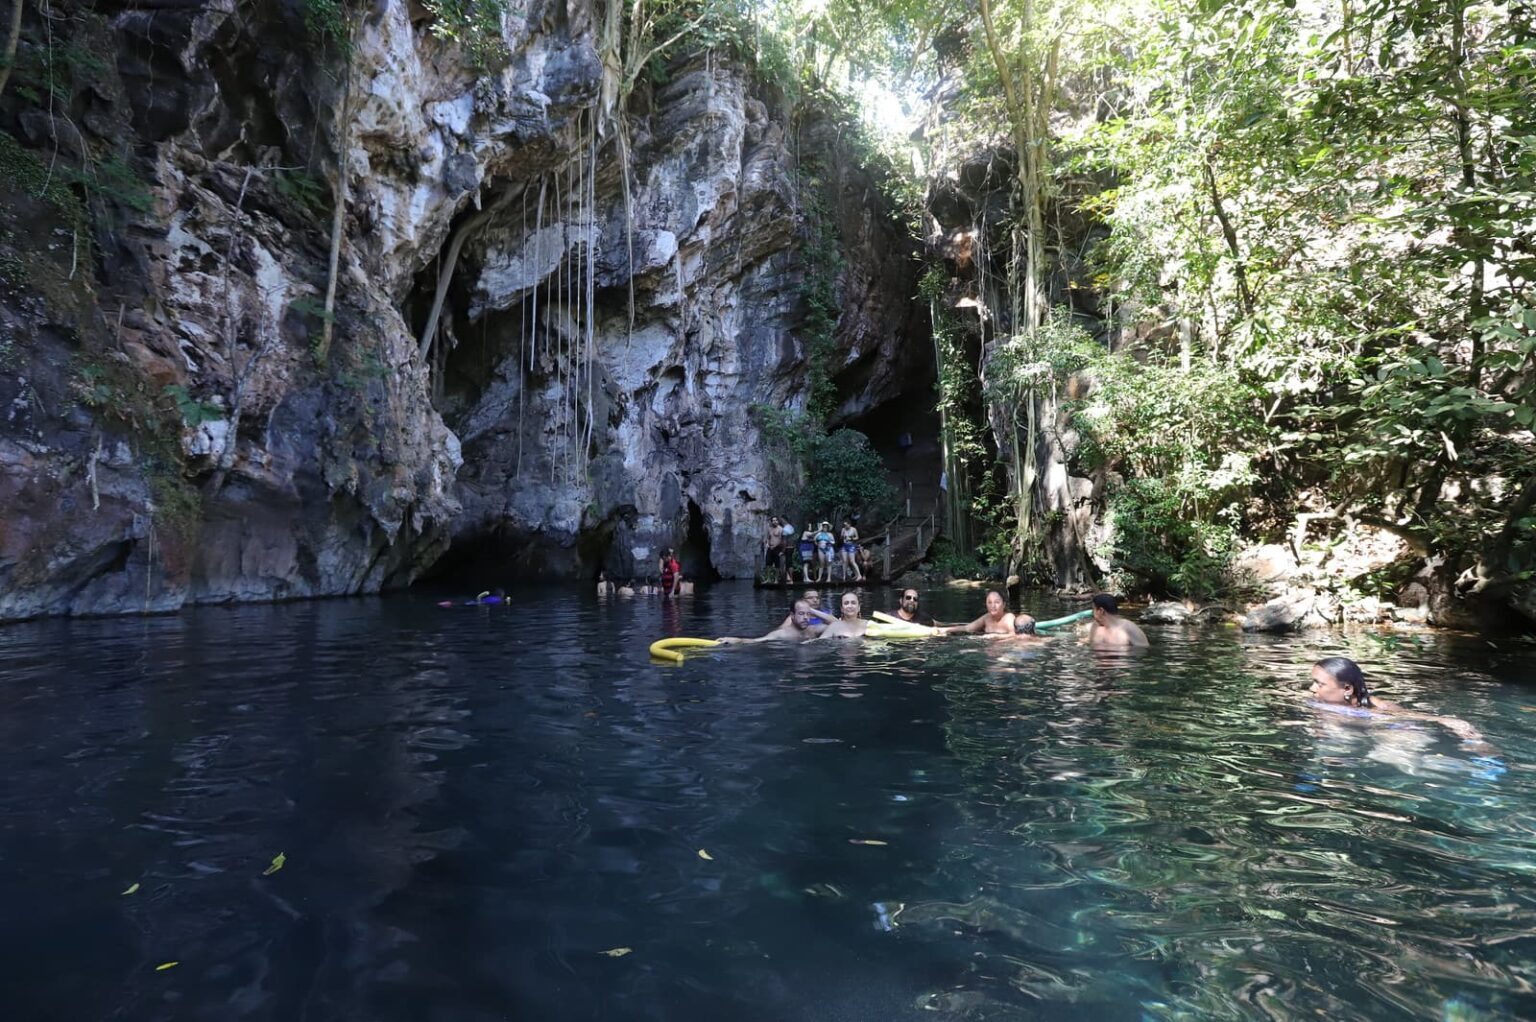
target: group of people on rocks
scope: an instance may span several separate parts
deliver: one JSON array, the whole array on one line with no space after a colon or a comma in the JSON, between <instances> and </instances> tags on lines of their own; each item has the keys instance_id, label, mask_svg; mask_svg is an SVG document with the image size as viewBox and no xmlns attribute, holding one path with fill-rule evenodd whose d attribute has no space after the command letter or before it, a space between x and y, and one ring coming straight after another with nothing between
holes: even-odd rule
<instances>
[{"instance_id":1,"label":"group of people on rocks","mask_svg":"<svg viewBox=\"0 0 1536 1022\"><path fill-rule=\"evenodd\" d=\"M870 553L861 541L853 516L845 517L837 534L833 533L830 521L821 520L813 530L809 525L800 532L789 521L776 515L770 515L762 542L765 577L782 584L793 583L797 569L803 584L832 582L834 568L839 569L842 582L863 582L866 578Z\"/></svg>"},{"instance_id":2,"label":"group of people on rocks","mask_svg":"<svg viewBox=\"0 0 1536 1022\"><path fill-rule=\"evenodd\" d=\"M693 594L693 583L684 578L681 565L673 548L667 547L658 555L657 574L640 580L610 580L604 571L600 571L597 580L597 592L600 597L613 596L627 597L641 595L679 596Z\"/></svg>"},{"instance_id":3,"label":"group of people on rocks","mask_svg":"<svg viewBox=\"0 0 1536 1022\"><path fill-rule=\"evenodd\" d=\"M1310 670L1310 693L1318 708L1362 716L1386 716L1434 723L1455 734L1467 747L1482 751L1493 751L1481 734L1469 723L1456 717L1413 710L1373 696L1359 665L1349 658L1336 656L1318 660ZM799 642L864 638L871 621L861 616L862 605L858 593L851 591L841 594L837 616L822 609L819 591L809 588L793 605L789 616L773 630L756 638L722 637L717 641L728 644L780 641ZM994 589L985 595L985 611L973 621L946 625L937 622L920 610L921 595L913 587L902 590L894 618L906 623L933 628L933 635L978 635L1006 641L1040 643L1048 640L1037 633L1035 618L1026 613L1009 611L1003 595ZM1095 648L1128 649L1150 646L1146 635L1138 625L1120 615L1117 599L1106 593L1092 597L1092 619L1082 631L1082 640Z\"/></svg>"}]
</instances>

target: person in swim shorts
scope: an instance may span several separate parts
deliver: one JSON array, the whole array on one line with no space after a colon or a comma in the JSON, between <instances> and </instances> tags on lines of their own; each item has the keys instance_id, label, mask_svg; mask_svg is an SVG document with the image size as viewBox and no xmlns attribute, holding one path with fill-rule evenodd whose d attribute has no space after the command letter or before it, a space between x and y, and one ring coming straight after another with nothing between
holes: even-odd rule
<instances>
[{"instance_id":1,"label":"person in swim shorts","mask_svg":"<svg viewBox=\"0 0 1536 1022\"><path fill-rule=\"evenodd\" d=\"M812 581L811 574L816 555L815 533L808 528L801 533L798 543L797 551L801 564L802 582L807 585Z\"/></svg>"},{"instance_id":2,"label":"person in swim shorts","mask_svg":"<svg viewBox=\"0 0 1536 1022\"><path fill-rule=\"evenodd\" d=\"M845 518L840 532L842 543L840 551L840 559L843 566L843 577L846 581L851 570L855 582L863 582L864 578L858 562L859 556L859 534L851 519Z\"/></svg>"},{"instance_id":3,"label":"person in swim shorts","mask_svg":"<svg viewBox=\"0 0 1536 1022\"><path fill-rule=\"evenodd\" d=\"M835 538L831 531L830 522L822 521L815 536L817 567L817 577L815 581L825 584L831 582L832 567L835 557Z\"/></svg>"}]
</instances>

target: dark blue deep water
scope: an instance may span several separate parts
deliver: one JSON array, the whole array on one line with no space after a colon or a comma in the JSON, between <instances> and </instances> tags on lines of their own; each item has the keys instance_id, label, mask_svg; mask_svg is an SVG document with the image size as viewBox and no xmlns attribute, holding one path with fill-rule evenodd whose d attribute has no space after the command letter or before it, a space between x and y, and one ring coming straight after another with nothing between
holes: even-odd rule
<instances>
[{"instance_id":1,"label":"dark blue deep water","mask_svg":"<svg viewBox=\"0 0 1536 1022\"><path fill-rule=\"evenodd\" d=\"M1272 639L1156 628L1146 655L1099 655L1064 640L1035 650L966 639L717 650L676 667L651 664L645 647L662 634L760 633L785 615L784 597L728 584L674 604L651 598L601 603L584 588L520 593L512 607L437 610L431 596L195 610L173 617L35 622L0 629L0 1016L7 1020L723 1020L1516 1019L1536 1016L1536 647L1461 637ZM1370 722L1311 709L1304 697L1309 662L1337 651L1357 657L1388 697L1469 719L1498 747L1489 760L1433 725ZM980 594L943 592L934 601L950 620L980 613Z\"/></svg>"}]
</instances>

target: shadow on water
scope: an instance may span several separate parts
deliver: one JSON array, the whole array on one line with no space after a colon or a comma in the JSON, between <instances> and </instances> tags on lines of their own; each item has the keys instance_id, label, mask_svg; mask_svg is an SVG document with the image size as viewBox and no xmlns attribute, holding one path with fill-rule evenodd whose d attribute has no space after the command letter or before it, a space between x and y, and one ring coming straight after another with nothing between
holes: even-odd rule
<instances>
[{"instance_id":1,"label":"shadow on water","mask_svg":"<svg viewBox=\"0 0 1536 1022\"><path fill-rule=\"evenodd\" d=\"M1508 1018L1536 1016L1536 691L1536 655L1436 637L1416 645L1330 638L1322 643L1155 630L1150 653L1101 655L1063 640L1039 646L969 639L717 649L674 667L650 664L644 647L660 635L760 634L784 616L788 597L720 584L689 600L596 600L584 588L515 593L509 606L435 608L436 594L266 607L206 608L171 618L39 622L0 629L2 899L0 1002L22 1019L869 1019ZM1497 758L1480 758L1432 725L1375 722L1318 712L1304 701L1306 665L1336 651L1365 661L1385 695L1468 718L1499 746ZM939 593L934 613L969 618L979 595Z\"/></svg>"}]
</instances>

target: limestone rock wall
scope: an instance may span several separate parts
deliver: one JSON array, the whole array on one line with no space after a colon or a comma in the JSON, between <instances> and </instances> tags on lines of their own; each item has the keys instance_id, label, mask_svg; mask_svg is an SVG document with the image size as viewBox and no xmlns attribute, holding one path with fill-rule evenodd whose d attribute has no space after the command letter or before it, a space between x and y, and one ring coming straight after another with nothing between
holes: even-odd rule
<instances>
[{"instance_id":1,"label":"limestone rock wall","mask_svg":"<svg viewBox=\"0 0 1536 1022\"><path fill-rule=\"evenodd\" d=\"M436 38L426 11L404 0L369 6L353 35L350 70L306 33L302 6L129 2L108 7L56 4L80 49L103 57L71 68L49 110L30 99L45 70L44 26L29 5L15 75L0 105L0 157L21 169L0 181L0 226L16 256L0 264L0 617L172 609L187 602L347 594L407 584L455 546L468 557L487 550L531 570L643 572L660 546L683 542L724 576L750 572L761 517L786 485L751 407L793 409L805 403L806 354L801 336L802 147L838 146L833 127L764 102L746 71L710 54L672 69L669 82L637 88L627 122L629 162L621 167L616 122L601 114L602 72L590 3L535 0L507 15L504 57L483 65ZM846 153L828 152L820 183L837 222L845 303L834 356L847 415L892 398L902 387L913 263L873 181ZM319 359L337 165L348 183L332 344ZM418 351L440 274L448 277L442 314L424 360ZM344 147L335 111L349 112Z\"/></svg>"}]
</instances>

